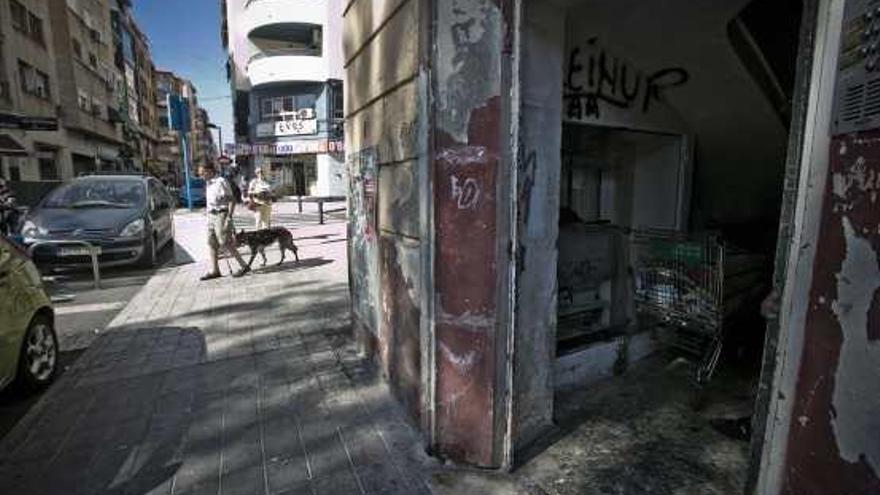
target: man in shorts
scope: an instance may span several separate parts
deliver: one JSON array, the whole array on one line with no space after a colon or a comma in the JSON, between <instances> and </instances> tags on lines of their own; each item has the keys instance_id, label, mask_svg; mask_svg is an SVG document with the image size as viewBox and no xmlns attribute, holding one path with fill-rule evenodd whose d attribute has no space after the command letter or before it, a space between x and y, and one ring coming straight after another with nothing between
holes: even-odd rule
<instances>
[{"instance_id":1,"label":"man in shorts","mask_svg":"<svg viewBox=\"0 0 880 495\"><path fill-rule=\"evenodd\" d=\"M210 253L211 271L202 276L200 280L208 280L221 277L218 260L219 250L224 249L234 257L239 265L240 269L233 273L232 277L241 277L250 270L236 248L233 238L234 233L233 216L235 205L235 199L231 188L226 180L217 174L216 168L211 162L201 167L200 174L206 181L206 198L207 234Z\"/></svg>"}]
</instances>

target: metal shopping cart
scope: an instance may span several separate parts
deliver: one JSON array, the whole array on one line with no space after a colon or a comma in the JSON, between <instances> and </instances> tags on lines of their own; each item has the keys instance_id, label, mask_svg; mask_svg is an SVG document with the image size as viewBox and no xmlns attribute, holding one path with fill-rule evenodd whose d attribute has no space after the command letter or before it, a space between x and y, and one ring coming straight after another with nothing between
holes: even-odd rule
<instances>
[{"instance_id":1,"label":"metal shopping cart","mask_svg":"<svg viewBox=\"0 0 880 495\"><path fill-rule=\"evenodd\" d=\"M723 343L725 246L718 234L688 234L659 230L636 230L631 233L632 262L635 287L634 298L637 315L641 324L665 327L669 345L694 358L698 363L695 379L700 386L710 380L718 363Z\"/></svg>"}]
</instances>

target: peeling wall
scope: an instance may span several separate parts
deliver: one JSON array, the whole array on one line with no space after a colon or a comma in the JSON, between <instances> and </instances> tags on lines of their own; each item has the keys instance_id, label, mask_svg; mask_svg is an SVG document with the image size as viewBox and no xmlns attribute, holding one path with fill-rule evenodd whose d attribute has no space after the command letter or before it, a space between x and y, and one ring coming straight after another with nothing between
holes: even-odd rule
<instances>
[{"instance_id":1,"label":"peeling wall","mask_svg":"<svg viewBox=\"0 0 880 495\"><path fill-rule=\"evenodd\" d=\"M804 495L833 493L854 494L880 493L880 337L880 178L880 130L837 138L832 141L829 176L826 180L823 210L804 332L804 343L790 423L782 493Z\"/></svg>"},{"instance_id":2,"label":"peeling wall","mask_svg":"<svg viewBox=\"0 0 880 495\"><path fill-rule=\"evenodd\" d=\"M421 239L420 202L420 179L426 172L423 165L424 150L419 148L419 135L422 130L419 95L421 41L419 29L422 3L417 0L399 0L380 2L353 0L344 9L343 47L346 73L346 146L350 177L349 266L354 325L363 351L378 362L392 389L417 423L423 418L422 354L421 349L422 289L424 244Z\"/></svg>"},{"instance_id":3,"label":"peeling wall","mask_svg":"<svg viewBox=\"0 0 880 495\"><path fill-rule=\"evenodd\" d=\"M504 32L503 2L487 0L451 0L435 2L436 15L433 78L435 101L435 118L433 167L436 250L434 269L436 329L436 430L435 445L437 452L456 461L493 468L500 464L497 442L497 363L499 318L497 285L506 265L499 259L498 210L505 205L498 197L499 174L506 141L502 137L504 99L501 94Z\"/></svg>"}]
</instances>

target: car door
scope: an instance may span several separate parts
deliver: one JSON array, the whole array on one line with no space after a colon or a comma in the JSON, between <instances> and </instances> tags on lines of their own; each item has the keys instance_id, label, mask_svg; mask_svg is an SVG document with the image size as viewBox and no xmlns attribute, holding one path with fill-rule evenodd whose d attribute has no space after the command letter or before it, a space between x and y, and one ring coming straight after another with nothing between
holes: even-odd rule
<instances>
[{"instance_id":1,"label":"car door","mask_svg":"<svg viewBox=\"0 0 880 495\"><path fill-rule=\"evenodd\" d=\"M31 304L29 300L23 300L26 296L26 288L22 282L20 273L21 258L13 251L13 247L7 241L0 239L0 323L0 378L0 389L14 378L19 349L18 343L29 322Z\"/></svg>"},{"instance_id":2,"label":"car door","mask_svg":"<svg viewBox=\"0 0 880 495\"><path fill-rule=\"evenodd\" d=\"M174 202L171 194L164 184L157 182L157 185L159 192L161 206L160 210L163 216L163 223L167 225L165 241L172 241L174 234Z\"/></svg>"},{"instance_id":3,"label":"car door","mask_svg":"<svg viewBox=\"0 0 880 495\"><path fill-rule=\"evenodd\" d=\"M157 180L151 179L148 184L149 185L150 207L150 216L153 230L155 233L160 247L170 239L171 233L170 205L163 187Z\"/></svg>"}]
</instances>

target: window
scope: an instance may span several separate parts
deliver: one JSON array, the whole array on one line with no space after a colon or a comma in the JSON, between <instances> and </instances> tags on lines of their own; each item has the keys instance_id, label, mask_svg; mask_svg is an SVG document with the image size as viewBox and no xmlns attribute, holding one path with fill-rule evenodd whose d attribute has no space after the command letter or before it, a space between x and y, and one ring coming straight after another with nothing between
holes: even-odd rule
<instances>
[{"instance_id":1,"label":"window","mask_svg":"<svg viewBox=\"0 0 880 495\"><path fill-rule=\"evenodd\" d=\"M10 181L17 182L21 181L21 177L20 166L17 164L12 164L10 163L8 167L9 179Z\"/></svg>"},{"instance_id":2,"label":"window","mask_svg":"<svg viewBox=\"0 0 880 495\"><path fill-rule=\"evenodd\" d=\"M78 39L74 38L73 37L72 42L73 51L76 57L81 60L83 59L83 54L82 45Z\"/></svg>"},{"instance_id":3,"label":"window","mask_svg":"<svg viewBox=\"0 0 880 495\"><path fill-rule=\"evenodd\" d=\"M295 110L311 109L315 109L316 106L317 96L313 94L304 94L296 96L296 106Z\"/></svg>"},{"instance_id":4,"label":"window","mask_svg":"<svg viewBox=\"0 0 880 495\"><path fill-rule=\"evenodd\" d=\"M46 74L38 70L35 70L35 95L49 100L50 95L49 76Z\"/></svg>"},{"instance_id":5,"label":"window","mask_svg":"<svg viewBox=\"0 0 880 495\"><path fill-rule=\"evenodd\" d=\"M50 93L49 79L48 75L34 68L26 62L19 60L18 62L20 85L23 92L40 98L49 99Z\"/></svg>"},{"instance_id":6,"label":"window","mask_svg":"<svg viewBox=\"0 0 880 495\"><path fill-rule=\"evenodd\" d=\"M55 159L47 156L38 158L40 178L43 181L58 181L59 176Z\"/></svg>"},{"instance_id":7,"label":"window","mask_svg":"<svg viewBox=\"0 0 880 495\"><path fill-rule=\"evenodd\" d=\"M28 22L27 15L28 13L26 9L22 4L15 0L10 0L10 7L13 27L17 30L23 33L28 33Z\"/></svg>"},{"instance_id":8,"label":"window","mask_svg":"<svg viewBox=\"0 0 880 495\"><path fill-rule=\"evenodd\" d=\"M104 106L100 100L96 97L93 97L91 101L91 114L99 118L103 118L103 110Z\"/></svg>"},{"instance_id":9,"label":"window","mask_svg":"<svg viewBox=\"0 0 880 495\"><path fill-rule=\"evenodd\" d=\"M337 85L333 87L333 92L332 115L334 119L344 119L344 96L343 89L342 85Z\"/></svg>"},{"instance_id":10,"label":"window","mask_svg":"<svg viewBox=\"0 0 880 495\"><path fill-rule=\"evenodd\" d=\"M304 94L300 95L262 98L260 106L262 121L275 121L292 120L306 118L314 118L314 111L316 104L317 96L313 94ZM304 110L311 110L311 114L307 113L302 115L310 115L310 117L305 117L296 114Z\"/></svg>"},{"instance_id":11,"label":"window","mask_svg":"<svg viewBox=\"0 0 880 495\"><path fill-rule=\"evenodd\" d=\"M30 35L33 40L42 45L45 45L45 42L43 32L43 26L42 19L36 16L32 13L29 13L28 16L29 17Z\"/></svg>"},{"instance_id":12,"label":"window","mask_svg":"<svg viewBox=\"0 0 880 495\"><path fill-rule=\"evenodd\" d=\"M90 111L90 99L89 94L82 90L78 90L78 104L79 108L86 111Z\"/></svg>"},{"instance_id":13,"label":"window","mask_svg":"<svg viewBox=\"0 0 880 495\"><path fill-rule=\"evenodd\" d=\"M33 78L33 67L19 59L18 66L20 85L22 91L30 94L30 83Z\"/></svg>"}]
</instances>

